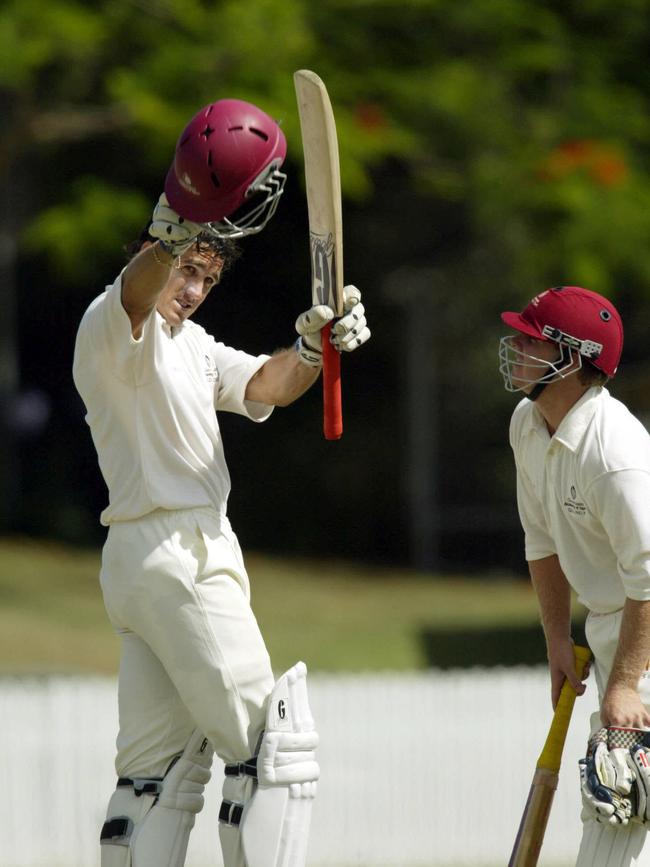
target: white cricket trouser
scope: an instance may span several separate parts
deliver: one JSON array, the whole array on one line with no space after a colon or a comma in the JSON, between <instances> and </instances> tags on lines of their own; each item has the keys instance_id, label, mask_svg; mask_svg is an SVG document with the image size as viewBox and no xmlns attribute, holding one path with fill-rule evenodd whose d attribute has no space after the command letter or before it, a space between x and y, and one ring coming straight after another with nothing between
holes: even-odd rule
<instances>
[{"instance_id":1,"label":"white cricket trouser","mask_svg":"<svg viewBox=\"0 0 650 867\"><path fill-rule=\"evenodd\" d=\"M163 777L172 758L183 751L194 728L202 731L225 762L241 761L253 755L265 721L265 701L275 684L269 657L249 602L249 584L239 545L227 519L208 507L177 511L159 510L139 520L111 524L103 551L101 581L107 613L122 643L119 679L119 729L116 768L119 777Z\"/></svg>"},{"instance_id":2,"label":"white cricket trouser","mask_svg":"<svg viewBox=\"0 0 650 867\"><path fill-rule=\"evenodd\" d=\"M575 867L650 867L650 843L646 844L648 834L647 826L633 823L625 827L612 827L589 820L584 822L582 839ZM590 613L587 618L586 636L594 657L593 669L595 674L600 703L606 687L617 646L623 611L619 610L611 614L602 615ZM645 671L639 682L639 693L644 704L650 708L650 671ZM602 725L597 711L591 718L591 733L597 731Z\"/></svg>"}]
</instances>

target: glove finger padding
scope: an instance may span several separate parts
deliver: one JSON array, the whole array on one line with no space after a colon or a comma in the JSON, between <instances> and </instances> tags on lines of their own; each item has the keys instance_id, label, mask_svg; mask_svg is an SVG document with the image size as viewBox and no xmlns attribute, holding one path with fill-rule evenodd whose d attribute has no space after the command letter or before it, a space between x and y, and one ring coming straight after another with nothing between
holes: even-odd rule
<instances>
[{"instance_id":1,"label":"glove finger padding","mask_svg":"<svg viewBox=\"0 0 650 867\"><path fill-rule=\"evenodd\" d=\"M204 228L201 224L190 221L177 214L170 206L164 192L155 207L152 217L152 221L148 231L151 236L160 240L166 248L174 255L179 255L186 251Z\"/></svg>"},{"instance_id":2,"label":"glove finger padding","mask_svg":"<svg viewBox=\"0 0 650 867\"><path fill-rule=\"evenodd\" d=\"M367 326L364 306L360 303L356 303L349 311L346 315L336 322L332 329L332 334L331 341L339 351L352 351L367 341L370 337L370 331Z\"/></svg>"},{"instance_id":3,"label":"glove finger padding","mask_svg":"<svg viewBox=\"0 0 650 867\"><path fill-rule=\"evenodd\" d=\"M343 290L344 313L347 313L361 301L361 291L355 286L350 284L345 286Z\"/></svg>"},{"instance_id":4,"label":"glove finger padding","mask_svg":"<svg viewBox=\"0 0 650 867\"><path fill-rule=\"evenodd\" d=\"M296 350L301 361L311 367L320 367L322 362L321 329L334 318L334 312L328 305L315 305L297 318L295 325L296 330L300 336L296 344Z\"/></svg>"},{"instance_id":5,"label":"glove finger padding","mask_svg":"<svg viewBox=\"0 0 650 867\"><path fill-rule=\"evenodd\" d=\"M627 759L629 754L628 750L621 748L616 748L608 750L605 744L601 744L596 749L594 756L596 767L596 771L601 782L621 795L630 795L635 779L634 775L631 771Z\"/></svg>"},{"instance_id":6,"label":"glove finger padding","mask_svg":"<svg viewBox=\"0 0 650 867\"><path fill-rule=\"evenodd\" d=\"M629 761L631 769L634 773L635 785L634 789L636 797L635 810L636 818L640 821L645 823L650 819L650 764L646 750L641 744L637 744L630 749Z\"/></svg>"},{"instance_id":7,"label":"glove finger padding","mask_svg":"<svg viewBox=\"0 0 650 867\"><path fill-rule=\"evenodd\" d=\"M351 308L346 314L335 323L332 329L333 333L342 335L352 331L360 331L367 323L365 315L365 308L360 302Z\"/></svg>"},{"instance_id":8,"label":"glove finger padding","mask_svg":"<svg viewBox=\"0 0 650 867\"><path fill-rule=\"evenodd\" d=\"M627 825L633 812L630 795L634 782L634 777L630 771L625 749L619 748L610 751L604 741L598 741L587 757L579 761L583 804L588 813L600 823Z\"/></svg>"},{"instance_id":9,"label":"glove finger padding","mask_svg":"<svg viewBox=\"0 0 650 867\"><path fill-rule=\"evenodd\" d=\"M320 304L312 307L300 315L297 319L295 325L296 330L302 337L306 337L313 341L314 335L319 334L323 327L334 318L334 312L329 306Z\"/></svg>"},{"instance_id":10,"label":"glove finger padding","mask_svg":"<svg viewBox=\"0 0 650 867\"><path fill-rule=\"evenodd\" d=\"M357 329L343 335L332 335L331 341L337 350L343 352L350 352L362 345L370 338L371 333L368 327L364 325L360 331Z\"/></svg>"},{"instance_id":11,"label":"glove finger padding","mask_svg":"<svg viewBox=\"0 0 650 867\"><path fill-rule=\"evenodd\" d=\"M295 783L315 782L319 779L320 771L315 755L319 740L318 735L315 731L309 732L269 732L265 733L257 760L258 779L261 786L279 786Z\"/></svg>"},{"instance_id":12,"label":"glove finger padding","mask_svg":"<svg viewBox=\"0 0 650 867\"><path fill-rule=\"evenodd\" d=\"M592 819L600 823L619 824L614 816L615 808L608 792L604 790L602 792L598 790L597 782L590 768L590 760L583 758L579 760L580 781L583 810L582 819Z\"/></svg>"}]
</instances>

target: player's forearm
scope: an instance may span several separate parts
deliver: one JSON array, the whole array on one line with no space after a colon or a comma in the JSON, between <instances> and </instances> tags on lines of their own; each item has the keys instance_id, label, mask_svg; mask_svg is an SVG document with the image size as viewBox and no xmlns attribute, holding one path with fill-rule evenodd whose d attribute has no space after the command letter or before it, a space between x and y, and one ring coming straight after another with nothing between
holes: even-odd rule
<instances>
[{"instance_id":1,"label":"player's forearm","mask_svg":"<svg viewBox=\"0 0 650 867\"><path fill-rule=\"evenodd\" d=\"M248 383L245 394L245 399L277 406L286 406L290 404L307 391L320 375L320 367L310 367L301 362L295 350L291 348L282 351L272 356L254 375Z\"/></svg>"},{"instance_id":2,"label":"player's forearm","mask_svg":"<svg viewBox=\"0 0 650 867\"><path fill-rule=\"evenodd\" d=\"M161 292L169 280L171 269L178 258L165 251L157 242L142 250L130 261L124 273L122 281L122 305L130 318L134 329L150 314L156 304Z\"/></svg>"},{"instance_id":3,"label":"player's forearm","mask_svg":"<svg viewBox=\"0 0 650 867\"><path fill-rule=\"evenodd\" d=\"M542 624L548 645L558 640L565 640L571 637L571 600L570 587L561 567L557 556L553 555L543 559L529 562L529 569L533 586L538 600Z\"/></svg>"},{"instance_id":4,"label":"player's forearm","mask_svg":"<svg viewBox=\"0 0 650 867\"><path fill-rule=\"evenodd\" d=\"M551 698L553 707L556 707L564 681L568 680L578 695L582 694L585 688L580 677L576 674L573 645L571 637L571 597L570 586L555 554L543 559L529 562L530 574L538 600L547 647L547 651L551 681Z\"/></svg>"},{"instance_id":5,"label":"player's forearm","mask_svg":"<svg viewBox=\"0 0 650 867\"><path fill-rule=\"evenodd\" d=\"M648 659L650 655L650 602L627 599L624 607L617 649L600 710L601 721L604 726L620 726L646 729L650 727L650 713L642 703L638 690L639 679L648 666Z\"/></svg>"},{"instance_id":6,"label":"player's forearm","mask_svg":"<svg viewBox=\"0 0 650 867\"><path fill-rule=\"evenodd\" d=\"M608 684L608 689L623 688L637 689L638 681L642 673L647 669L650 656L650 601L639 601L628 598L624 606L617 649L612 667Z\"/></svg>"}]
</instances>

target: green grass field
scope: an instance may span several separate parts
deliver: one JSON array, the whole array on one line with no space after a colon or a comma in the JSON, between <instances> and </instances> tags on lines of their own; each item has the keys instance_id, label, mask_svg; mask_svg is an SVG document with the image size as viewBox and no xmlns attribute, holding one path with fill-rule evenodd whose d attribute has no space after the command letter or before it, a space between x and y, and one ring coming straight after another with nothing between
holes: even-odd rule
<instances>
[{"instance_id":1,"label":"green grass field","mask_svg":"<svg viewBox=\"0 0 650 867\"><path fill-rule=\"evenodd\" d=\"M297 560L250 553L246 558L252 589L252 602L276 670L287 668L300 656L312 670L330 671L361 670L404 670L424 667L425 660L418 633L423 627L502 626L536 622L536 601L527 582L510 578L444 577L385 568L366 568L354 563ZM113 673L117 671L118 643L107 622L98 583L99 551L79 549L27 539L0 539L0 673Z\"/></svg>"}]
</instances>

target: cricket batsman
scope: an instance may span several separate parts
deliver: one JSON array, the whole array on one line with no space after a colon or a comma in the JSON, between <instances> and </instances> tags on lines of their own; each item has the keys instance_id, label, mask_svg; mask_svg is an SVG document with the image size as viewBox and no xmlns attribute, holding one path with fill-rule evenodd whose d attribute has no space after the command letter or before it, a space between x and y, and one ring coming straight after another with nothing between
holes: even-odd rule
<instances>
[{"instance_id":1,"label":"cricket batsman","mask_svg":"<svg viewBox=\"0 0 650 867\"><path fill-rule=\"evenodd\" d=\"M650 719L650 436L641 423L604 386L616 374L623 346L623 327L618 311L605 297L581 287L559 286L538 294L520 313L504 312L501 318L515 333L500 340L500 368L506 389L524 395L511 417L510 440L516 464L518 509L525 534L525 553L540 609L547 646L553 706L566 678L580 695L586 688L574 671L570 603L571 588L588 610L586 634L593 655L600 710L594 714L586 755L580 762L583 833L576 867L624 867L650 864L647 834L650 823L650 764L648 760Z\"/></svg>"},{"instance_id":2,"label":"cricket batsman","mask_svg":"<svg viewBox=\"0 0 650 867\"><path fill-rule=\"evenodd\" d=\"M320 330L335 317L329 306L316 305L297 318L298 339L292 347L257 357L222 344L191 319L238 256L237 239L261 231L274 213L284 187L285 138L277 123L256 106L241 100L222 99L200 110L180 136L164 188L135 254L112 284L89 305L77 332L73 372L108 490L108 504L99 518L107 529L100 579L108 617L121 642L116 779L101 833L101 867L182 867L191 829L201 808L214 750L225 763L225 782L218 822L225 867L302 867L305 860L311 807L320 770L315 755L318 739L308 704L305 666L300 661L275 682L269 657L250 604L249 580L238 541L226 515L230 485L217 413L235 412L255 422L266 421L275 406L289 406L317 380L321 369ZM334 326L331 339L338 351L352 351L370 338L358 289L345 287L345 313Z\"/></svg>"}]
</instances>

